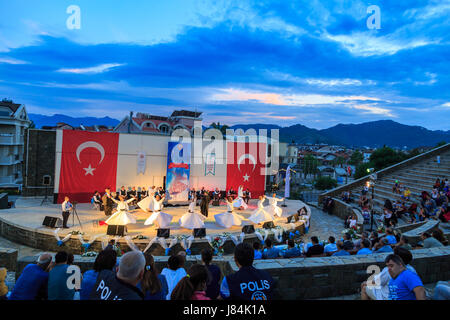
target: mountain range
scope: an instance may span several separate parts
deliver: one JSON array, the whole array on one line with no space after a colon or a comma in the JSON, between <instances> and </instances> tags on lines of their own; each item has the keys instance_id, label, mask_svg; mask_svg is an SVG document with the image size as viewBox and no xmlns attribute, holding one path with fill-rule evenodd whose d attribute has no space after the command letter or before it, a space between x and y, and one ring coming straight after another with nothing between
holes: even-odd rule
<instances>
[{"instance_id":1,"label":"mountain range","mask_svg":"<svg viewBox=\"0 0 450 320\"><path fill-rule=\"evenodd\" d=\"M230 126L230 128L248 130L250 127L256 130L263 129L267 129L270 137L270 129L279 129L279 137L281 142L310 143L322 143L347 146L348 147L381 147L385 145L392 147L401 148L405 147L409 149L417 147L434 146L438 143L444 141L450 142L450 130L446 131L438 130L429 130L423 127L406 125L390 120L381 120L357 124L341 124L325 129L313 129L300 124L284 127L273 124L241 124ZM54 126L59 122L63 122L75 126L86 125L84 126L103 125L114 128L120 121L109 117L98 118L90 117L74 118L66 115L58 114L51 116L36 114L29 114L29 118L35 123L36 128L40 128L43 126Z\"/></svg>"}]
</instances>

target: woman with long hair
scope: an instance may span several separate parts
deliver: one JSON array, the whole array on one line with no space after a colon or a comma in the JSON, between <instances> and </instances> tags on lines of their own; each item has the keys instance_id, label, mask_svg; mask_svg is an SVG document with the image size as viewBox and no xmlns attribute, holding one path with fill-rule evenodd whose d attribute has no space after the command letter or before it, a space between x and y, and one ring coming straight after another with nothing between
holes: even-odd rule
<instances>
[{"instance_id":1,"label":"woman with long hair","mask_svg":"<svg viewBox=\"0 0 450 320\"><path fill-rule=\"evenodd\" d=\"M171 300L210 300L210 298L206 296L205 290L209 281L209 273L207 267L204 265L198 264L194 264L189 270L187 275L180 280L172 292L171 296Z\"/></svg>"},{"instance_id":2,"label":"woman with long hair","mask_svg":"<svg viewBox=\"0 0 450 320\"><path fill-rule=\"evenodd\" d=\"M141 282L141 289L145 296L144 300L165 300L168 293L168 287L167 282L165 276L160 274L155 265L153 256L147 252L144 256L146 261L143 278Z\"/></svg>"}]
</instances>

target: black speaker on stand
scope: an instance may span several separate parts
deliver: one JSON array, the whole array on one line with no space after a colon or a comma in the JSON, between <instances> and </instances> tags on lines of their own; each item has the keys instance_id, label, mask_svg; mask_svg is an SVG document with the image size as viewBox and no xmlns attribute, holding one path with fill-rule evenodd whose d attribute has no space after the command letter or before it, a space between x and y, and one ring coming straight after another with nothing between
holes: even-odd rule
<instances>
[{"instance_id":1,"label":"black speaker on stand","mask_svg":"<svg viewBox=\"0 0 450 320\"><path fill-rule=\"evenodd\" d=\"M62 221L61 219L57 217L45 216L45 217L42 224L44 226L52 228L58 228L62 226Z\"/></svg>"}]
</instances>

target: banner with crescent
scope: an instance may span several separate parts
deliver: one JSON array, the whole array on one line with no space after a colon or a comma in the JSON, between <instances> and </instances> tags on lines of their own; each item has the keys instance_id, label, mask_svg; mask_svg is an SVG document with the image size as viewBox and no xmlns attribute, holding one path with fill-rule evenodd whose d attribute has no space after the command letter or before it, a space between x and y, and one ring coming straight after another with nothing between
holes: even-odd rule
<instances>
[{"instance_id":1,"label":"banner with crescent","mask_svg":"<svg viewBox=\"0 0 450 320\"><path fill-rule=\"evenodd\" d=\"M188 201L190 168L191 154L191 143L179 143L170 141L168 144L167 170L166 181L166 188L168 196L168 200L171 202L176 201Z\"/></svg>"},{"instance_id":2,"label":"banner with crescent","mask_svg":"<svg viewBox=\"0 0 450 320\"><path fill-rule=\"evenodd\" d=\"M69 196L71 200L85 203L90 201L94 191L104 192L105 188L109 187L115 189L116 182L117 164L118 146L119 134L115 133L111 133L64 130L63 135L60 175L58 198L58 203L64 202L64 197Z\"/></svg>"},{"instance_id":3,"label":"banner with crescent","mask_svg":"<svg viewBox=\"0 0 450 320\"><path fill-rule=\"evenodd\" d=\"M227 185L226 189L228 190L232 187L234 190L238 190L239 186L242 186L244 190L249 189L253 198L257 197L264 194L266 176L260 172L264 172L266 155L266 143L234 142L227 142Z\"/></svg>"}]
</instances>

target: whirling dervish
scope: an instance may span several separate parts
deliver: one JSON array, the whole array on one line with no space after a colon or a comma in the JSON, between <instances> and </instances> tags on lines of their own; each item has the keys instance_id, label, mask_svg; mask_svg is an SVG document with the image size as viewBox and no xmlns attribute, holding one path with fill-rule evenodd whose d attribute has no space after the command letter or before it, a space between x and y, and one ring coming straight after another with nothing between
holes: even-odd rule
<instances>
[{"instance_id":1,"label":"whirling dervish","mask_svg":"<svg viewBox=\"0 0 450 320\"><path fill-rule=\"evenodd\" d=\"M244 210L248 208L248 206L245 202L243 198L244 196L243 191L243 187L242 185L238 187L238 195L237 199L235 199L233 206L236 208L240 209L244 209Z\"/></svg>"},{"instance_id":2,"label":"whirling dervish","mask_svg":"<svg viewBox=\"0 0 450 320\"><path fill-rule=\"evenodd\" d=\"M276 214L278 217L282 217L282 212L283 214L282 208L278 207L277 204L279 202L283 201L284 199L283 197L282 199L276 198L276 194L274 192L273 197L266 197L269 201L269 205L264 207L264 208L269 214L273 216L274 220Z\"/></svg>"},{"instance_id":3,"label":"whirling dervish","mask_svg":"<svg viewBox=\"0 0 450 320\"><path fill-rule=\"evenodd\" d=\"M179 223L181 227L188 229L204 228L204 221L207 217L197 212L195 212L196 198L194 198L190 200L188 212L183 215L179 220Z\"/></svg>"},{"instance_id":4,"label":"whirling dervish","mask_svg":"<svg viewBox=\"0 0 450 320\"><path fill-rule=\"evenodd\" d=\"M165 194L161 199L161 196L157 195L156 197L152 197L153 201L153 212L150 216L145 222L144 225L152 225L156 221L155 225L159 228L167 228L170 224L173 217L172 215L162 212L161 210L163 206L163 202L165 197Z\"/></svg>"},{"instance_id":5,"label":"whirling dervish","mask_svg":"<svg viewBox=\"0 0 450 320\"><path fill-rule=\"evenodd\" d=\"M143 199L139 202L137 204L143 211L148 212L153 212L154 210L154 199L155 191L153 187L152 187L147 190L148 196Z\"/></svg>"},{"instance_id":6,"label":"whirling dervish","mask_svg":"<svg viewBox=\"0 0 450 320\"><path fill-rule=\"evenodd\" d=\"M117 212L115 213L105 221L106 224L111 225L126 225L132 223L136 223L136 219L128 212L129 210L128 204L136 199L135 197L129 198L131 199L124 201L125 197L123 196L119 196L120 201L118 201L113 198L109 195L108 196L111 200L117 204Z\"/></svg>"},{"instance_id":7,"label":"whirling dervish","mask_svg":"<svg viewBox=\"0 0 450 320\"><path fill-rule=\"evenodd\" d=\"M226 212L221 213L217 214L214 216L216 223L224 228L229 228L234 225L239 226L242 224L242 220L246 219L233 211L234 209L234 204L235 204L237 200L233 201L232 197L228 197L226 200L227 207L228 211Z\"/></svg>"},{"instance_id":8,"label":"whirling dervish","mask_svg":"<svg viewBox=\"0 0 450 320\"><path fill-rule=\"evenodd\" d=\"M256 224L260 224L268 221L272 221L275 219L274 218L271 214L266 211L263 205L263 203L266 199L265 195L261 195L263 196L259 196L258 207L258 208L254 210L252 214L248 219L252 222Z\"/></svg>"}]
</instances>

